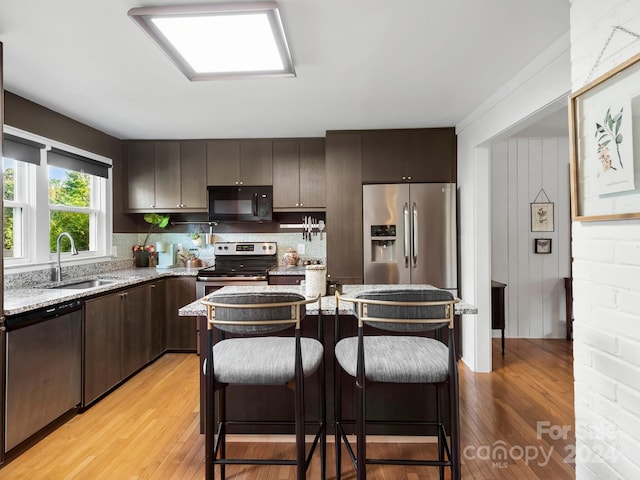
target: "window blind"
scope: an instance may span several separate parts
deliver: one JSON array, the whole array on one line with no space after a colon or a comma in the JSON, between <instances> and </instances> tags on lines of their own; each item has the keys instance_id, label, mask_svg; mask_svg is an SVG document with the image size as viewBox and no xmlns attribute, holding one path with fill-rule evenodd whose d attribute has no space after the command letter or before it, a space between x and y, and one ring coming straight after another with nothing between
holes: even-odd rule
<instances>
[{"instance_id":1,"label":"window blind","mask_svg":"<svg viewBox=\"0 0 640 480\"><path fill-rule=\"evenodd\" d=\"M108 170L112 166L80 155L61 150L54 147L48 152L48 156L47 158L48 164L62 168L81 172L106 178L108 178Z\"/></svg>"},{"instance_id":2,"label":"window blind","mask_svg":"<svg viewBox=\"0 0 640 480\"><path fill-rule=\"evenodd\" d=\"M5 133L3 135L3 157L10 158L16 160L33 164L40 165L40 153L41 149L45 148L46 145L33 141L9 134Z\"/></svg>"}]
</instances>

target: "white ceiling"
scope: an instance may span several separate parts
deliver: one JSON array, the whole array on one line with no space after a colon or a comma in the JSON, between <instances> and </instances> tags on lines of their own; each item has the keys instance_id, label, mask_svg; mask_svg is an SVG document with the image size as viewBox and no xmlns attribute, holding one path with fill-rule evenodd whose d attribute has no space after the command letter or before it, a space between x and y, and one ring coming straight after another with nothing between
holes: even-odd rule
<instances>
[{"instance_id":1,"label":"white ceiling","mask_svg":"<svg viewBox=\"0 0 640 480\"><path fill-rule=\"evenodd\" d=\"M229 81L189 82L126 14L133 7L189 3L213 3L189 0L0 0L0 39L4 44L4 75L5 89L120 138L208 138L324 136L325 130L454 126L569 28L569 0L282 0L278 1L297 74L297 78L269 78Z\"/></svg>"}]
</instances>

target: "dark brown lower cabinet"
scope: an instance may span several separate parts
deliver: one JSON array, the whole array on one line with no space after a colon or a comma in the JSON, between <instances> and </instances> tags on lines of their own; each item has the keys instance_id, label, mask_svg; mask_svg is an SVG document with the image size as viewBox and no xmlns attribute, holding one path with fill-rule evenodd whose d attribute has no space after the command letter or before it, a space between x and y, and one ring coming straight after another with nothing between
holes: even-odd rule
<instances>
[{"instance_id":1,"label":"dark brown lower cabinet","mask_svg":"<svg viewBox=\"0 0 640 480\"><path fill-rule=\"evenodd\" d=\"M166 307L165 303L166 295L166 280L159 280L148 284L149 292L150 331L149 334L149 360L154 360L163 354L166 348Z\"/></svg>"},{"instance_id":2,"label":"dark brown lower cabinet","mask_svg":"<svg viewBox=\"0 0 640 480\"><path fill-rule=\"evenodd\" d=\"M114 293L86 300L84 314L84 370L83 407L88 405L164 352L165 300L164 279L136 286Z\"/></svg>"},{"instance_id":3,"label":"dark brown lower cabinet","mask_svg":"<svg viewBox=\"0 0 640 480\"><path fill-rule=\"evenodd\" d=\"M173 277L166 280L167 284L166 289L166 350L173 351L195 352L197 344L197 330L196 317L180 317L178 314L178 309L196 300L196 277Z\"/></svg>"},{"instance_id":4,"label":"dark brown lower cabinet","mask_svg":"<svg viewBox=\"0 0 640 480\"><path fill-rule=\"evenodd\" d=\"M123 352L123 368L122 379L126 378L148 363L150 359L149 353L150 335L149 295L150 287L147 283L139 286L128 289L122 293L123 297L121 302L122 310L122 318L123 332L122 336Z\"/></svg>"},{"instance_id":5,"label":"dark brown lower cabinet","mask_svg":"<svg viewBox=\"0 0 640 480\"><path fill-rule=\"evenodd\" d=\"M116 293L88 300L85 304L84 333L84 357L83 406L88 405L121 381L122 377L122 344L121 293Z\"/></svg>"}]
</instances>

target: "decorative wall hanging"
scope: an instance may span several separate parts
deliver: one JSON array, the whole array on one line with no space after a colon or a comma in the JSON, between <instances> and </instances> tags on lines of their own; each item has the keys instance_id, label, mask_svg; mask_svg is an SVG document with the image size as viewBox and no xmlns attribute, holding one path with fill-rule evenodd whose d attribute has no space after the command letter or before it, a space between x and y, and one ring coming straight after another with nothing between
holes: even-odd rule
<instances>
[{"instance_id":1,"label":"decorative wall hanging","mask_svg":"<svg viewBox=\"0 0 640 480\"><path fill-rule=\"evenodd\" d=\"M535 238L535 248L534 250L536 254L550 254L552 251L552 239L548 238Z\"/></svg>"},{"instance_id":2,"label":"decorative wall hanging","mask_svg":"<svg viewBox=\"0 0 640 480\"><path fill-rule=\"evenodd\" d=\"M573 221L589 221L640 218L640 124L638 120L640 113L640 54L632 58L574 93L570 99L571 160L571 183L572 217Z\"/></svg>"},{"instance_id":3,"label":"decorative wall hanging","mask_svg":"<svg viewBox=\"0 0 640 480\"><path fill-rule=\"evenodd\" d=\"M554 231L554 204L549 199L544 189L540 189L537 196L531 204L531 232L550 232Z\"/></svg>"}]
</instances>

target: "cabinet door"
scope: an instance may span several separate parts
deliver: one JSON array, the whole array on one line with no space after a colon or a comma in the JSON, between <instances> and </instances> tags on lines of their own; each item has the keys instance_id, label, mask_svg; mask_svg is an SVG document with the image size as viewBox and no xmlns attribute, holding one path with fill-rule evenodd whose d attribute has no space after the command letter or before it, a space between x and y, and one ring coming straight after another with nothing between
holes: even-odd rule
<instances>
[{"instance_id":1,"label":"cabinet door","mask_svg":"<svg viewBox=\"0 0 640 480\"><path fill-rule=\"evenodd\" d=\"M122 296L122 334L123 356L123 378L127 377L142 367L149 362L149 332L150 328L149 319L149 290L147 285L140 285L127 290L119 294Z\"/></svg>"},{"instance_id":2,"label":"cabinet door","mask_svg":"<svg viewBox=\"0 0 640 480\"><path fill-rule=\"evenodd\" d=\"M83 406L87 405L119 383L122 378L122 340L121 307L122 297L118 294L112 294L86 301L84 309L85 314L84 323L84 359Z\"/></svg>"},{"instance_id":3,"label":"cabinet door","mask_svg":"<svg viewBox=\"0 0 640 480\"><path fill-rule=\"evenodd\" d=\"M196 294L195 277L177 277L167 279L166 312L166 349L172 351L196 351L196 342L197 336L196 317L180 317L178 314L178 309L196 300Z\"/></svg>"},{"instance_id":4,"label":"cabinet door","mask_svg":"<svg viewBox=\"0 0 640 480\"><path fill-rule=\"evenodd\" d=\"M454 128L433 128L429 129L418 129L409 131L407 142L407 147L408 170L413 182L429 182L433 183L444 182L456 182L456 171L457 167L456 156L456 137Z\"/></svg>"},{"instance_id":5,"label":"cabinet door","mask_svg":"<svg viewBox=\"0 0 640 480\"><path fill-rule=\"evenodd\" d=\"M123 190L128 192L128 210L151 211L155 206L155 175L154 142L129 142L127 148L128 153L127 164L127 174L123 179L126 185Z\"/></svg>"},{"instance_id":6,"label":"cabinet door","mask_svg":"<svg viewBox=\"0 0 640 480\"><path fill-rule=\"evenodd\" d=\"M298 142L294 140L273 140L273 204L274 208L296 208L300 207L300 170L299 147Z\"/></svg>"},{"instance_id":7,"label":"cabinet door","mask_svg":"<svg viewBox=\"0 0 640 480\"><path fill-rule=\"evenodd\" d=\"M325 166L325 144L324 139L306 139L300 141L299 149L300 153L299 178L300 206L307 208L322 208L326 207L326 199L327 193L326 188L327 180L327 174Z\"/></svg>"},{"instance_id":8,"label":"cabinet door","mask_svg":"<svg viewBox=\"0 0 640 480\"><path fill-rule=\"evenodd\" d=\"M166 318L166 307L165 303L166 297L166 280L159 280L149 284L149 311L150 315L149 328L149 360L152 361L164 353L166 346L166 334L165 330Z\"/></svg>"},{"instance_id":9,"label":"cabinet door","mask_svg":"<svg viewBox=\"0 0 640 480\"><path fill-rule=\"evenodd\" d=\"M272 140L242 140L240 143L240 183L246 185L272 185Z\"/></svg>"},{"instance_id":10,"label":"cabinet door","mask_svg":"<svg viewBox=\"0 0 640 480\"><path fill-rule=\"evenodd\" d=\"M376 130L362 133L362 183L396 183L408 181L406 150L407 146L407 130Z\"/></svg>"},{"instance_id":11,"label":"cabinet door","mask_svg":"<svg viewBox=\"0 0 640 480\"><path fill-rule=\"evenodd\" d=\"M164 210L180 208L180 146L179 142L155 142L155 208Z\"/></svg>"},{"instance_id":12,"label":"cabinet door","mask_svg":"<svg viewBox=\"0 0 640 480\"><path fill-rule=\"evenodd\" d=\"M362 224L361 137L360 133L344 132L328 132L326 139L326 164L327 178L332 178L327 184L327 227L326 234L328 273L332 279L346 284L360 284L363 279Z\"/></svg>"},{"instance_id":13,"label":"cabinet door","mask_svg":"<svg viewBox=\"0 0 640 480\"><path fill-rule=\"evenodd\" d=\"M236 185L240 177L240 145L238 140L212 140L207 142L207 185Z\"/></svg>"},{"instance_id":14,"label":"cabinet door","mask_svg":"<svg viewBox=\"0 0 640 480\"><path fill-rule=\"evenodd\" d=\"M206 143L202 141L186 141L180 143L180 185L181 197L180 208L184 210L194 211L206 211L207 207L206 202L207 198L206 194L207 180L206 170L207 164Z\"/></svg>"}]
</instances>

